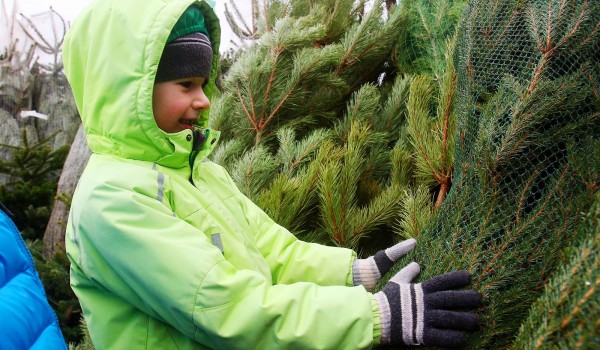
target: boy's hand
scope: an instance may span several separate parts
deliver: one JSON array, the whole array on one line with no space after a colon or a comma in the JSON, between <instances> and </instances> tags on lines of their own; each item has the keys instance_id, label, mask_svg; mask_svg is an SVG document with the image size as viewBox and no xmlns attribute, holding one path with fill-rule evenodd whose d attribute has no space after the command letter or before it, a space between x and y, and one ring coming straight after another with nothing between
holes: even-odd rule
<instances>
[{"instance_id":1,"label":"boy's hand","mask_svg":"<svg viewBox=\"0 0 600 350\"><path fill-rule=\"evenodd\" d=\"M470 284L470 274L466 271L455 271L434 277L422 283L416 284L411 284L412 280L419 274L420 270L418 263L411 263L395 275L386 285L383 290L375 294L379 309L382 327L381 344L428 345L450 347L463 347L466 343L466 336L465 331L475 331L478 327L478 319L475 313L463 310L477 308L481 302L481 295L473 290L455 290Z\"/></svg>"},{"instance_id":2,"label":"boy's hand","mask_svg":"<svg viewBox=\"0 0 600 350\"><path fill-rule=\"evenodd\" d=\"M384 250L380 250L376 254L365 259L356 259L353 264L353 283L355 286L362 285L369 291L373 292L381 277L387 273L398 259L413 250L416 244L416 239L408 239Z\"/></svg>"}]
</instances>

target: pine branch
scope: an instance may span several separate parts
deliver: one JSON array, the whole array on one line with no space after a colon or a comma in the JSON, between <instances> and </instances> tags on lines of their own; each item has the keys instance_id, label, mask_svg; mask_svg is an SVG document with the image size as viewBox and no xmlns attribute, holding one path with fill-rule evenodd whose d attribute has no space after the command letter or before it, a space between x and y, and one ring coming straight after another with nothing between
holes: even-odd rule
<instances>
[{"instance_id":1,"label":"pine branch","mask_svg":"<svg viewBox=\"0 0 600 350\"><path fill-rule=\"evenodd\" d=\"M390 47L389 45L390 41L389 35L392 35L393 29L397 29L401 23L399 14L393 13L380 30L374 29L382 26L381 20L382 12L382 2L379 0L374 3L373 8L363 19L360 23L356 25L347 32L342 42L342 46L344 54L337 68L333 74L336 76L341 76L345 70L352 67L359 62L363 63L370 61L369 56L377 55L381 52L389 51Z\"/></svg>"},{"instance_id":2,"label":"pine branch","mask_svg":"<svg viewBox=\"0 0 600 350\"><path fill-rule=\"evenodd\" d=\"M312 132L304 139L300 141L295 140L296 134L294 130L290 128L282 128L277 133L278 138L280 145L277 156L280 161L283 165L283 171L287 173L294 173L303 164L311 160L312 155L320 148L324 141L328 139L329 134L326 130L318 129Z\"/></svg>"},{"instance_id":3,"label":"pine branch","mask_svg":"<svg viewBox=\"0 0 600 350\"><path fill-rule=\"evenodd\" d=\"M392 151L391 158L392 167L390 177L392 183L409 186L414 186L415 170L414 158L412 154L412 149L409 145L407 140L409 139L408 135L404 129L398 134L400 135L395 146Z\"/></svg>"},{"instance_id":4,"label":"pine branch","mask_svg":"<svg viewBox=\"0 0 600 350\"><path fill-rule=\"evenodd\" d=\"M406 107L409 96L410 78L409 76L398 76L394 82L392 89L383 107L379 117L375 118L371 121L375 130L380 131L387 131L393 135L397 135L400 131L400 129L406 120L408 112Z\"/></svg>"},{"instance_id":5,"label":"pine branch","mask_svg":"<svg viewBox=\"0 0 600 350\"><path fill-rule=\"evenodd\" d=\"M394 227L394 230L397 234L406 239L411 238L418 238L420 234L432 220L433 216L429 191L426 187L422 186L412 190L406 190L403 197L400 205L401 213Z\"/></svg>"},{"instance_id":6,"label":"pine branch","mask_svg":"<svg viewBox=\"0 0 600 350\"><path fill-rule=\"evenodd\" d=\"M390 220L396 216L399 202L402 196L403 192L400 187L390 186L381 193L373 198L366 207L358 209L358 212L353 211L348 211L349 217L353 219L348 226L350 234L347 240L347 246L354 248L358 247L359 241L366 238L379 227L387 224Z\"/></svg>"},{"instance_id":7,"label":"pine branch","mask_svg":"<svg viewBox=\"0 0 600 350\"><path fill-rule=\"evenodd\" d=\"M257 195L267 182L274 174L278 165L265 147L259 145L245 153L243 157L236 162L230 175L238 187L247 197L251 199Z\"/></svg>"},{"instance_id":8,"label":"pine branch","mask_svg":"<svg viewBox=\"0 0 600 350\"><path fill-rule=\"evenodd\" d=\"M448 133L452 132L451 127L453 117L451 113L454 88L452 81L453 70L448 72L450 82L442 82L444 96L436 97L438 91L430 78L423 76L415 77L411 84L407 108L408 110L407 128L415 153L415 158L418 171L417 175L423 181L431 185L436 184L440 186L437 196L435 207L439 207L450 189L451 183L451 175L453 168L450 155L453 149L448 141ZM435 117L430 116L434 100L440 100L438 105L442 114Z\"/></svg>"}]
</instances>

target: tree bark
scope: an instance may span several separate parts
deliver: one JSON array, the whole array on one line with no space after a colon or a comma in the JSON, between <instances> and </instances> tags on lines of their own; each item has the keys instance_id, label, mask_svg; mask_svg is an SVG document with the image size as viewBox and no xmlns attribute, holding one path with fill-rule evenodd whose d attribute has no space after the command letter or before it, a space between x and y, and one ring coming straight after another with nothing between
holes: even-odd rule
<instances>
[{"instance_id":1,"label":"tree bark","mask_svg":"<svg viewBox=\"0 0 600 350\"><path fill-rule=\"evenodd\" d=\"M43 254L46 259L50 258L58 252L64 252L65 232L70 206L71 205L64 202L66 197L69 203L74 192L79 179L89 159L91 152L87 144L83 127L80 125L64 165L57 187L57 191L51 216L44 235L43 242Z\"/></svg>"}]
</instances>

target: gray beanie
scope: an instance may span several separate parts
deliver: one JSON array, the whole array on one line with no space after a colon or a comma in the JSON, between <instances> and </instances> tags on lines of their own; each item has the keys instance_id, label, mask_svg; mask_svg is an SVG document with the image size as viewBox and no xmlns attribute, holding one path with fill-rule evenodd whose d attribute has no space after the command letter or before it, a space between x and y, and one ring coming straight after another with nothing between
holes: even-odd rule
<instances>
[{"instance_id":1,"label":"gray beanie","mask_svg":"<svg viewBox=\"0 0 600 350\"><path fill-rule=\"evenodd\" d=\"M209 78L212 66L213 52L206 27L204 18L200 9L195 6L190 6L183 14L175 25L168 39L160 60L155 81L156 83L192 77L202 77Z\"/></svg>"},{"instance_id":2,"label":"gray beanie","mask_svg":"<svg viewBox=\"0 0 600 350\"><path fill-rule=\"evenodd\" d=\"M159 64L155 82L157 83L166 81L192 77L202 77L209 78L212 65L213 51L207 36L199 32L195 32L178 38L166 45Z\"/></svg>"}]
</instances>

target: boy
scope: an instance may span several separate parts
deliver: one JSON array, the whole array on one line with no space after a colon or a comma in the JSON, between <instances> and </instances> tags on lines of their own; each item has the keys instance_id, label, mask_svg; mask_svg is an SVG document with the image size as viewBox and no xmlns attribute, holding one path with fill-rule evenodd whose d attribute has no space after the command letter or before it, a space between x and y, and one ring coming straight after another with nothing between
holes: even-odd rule
<instances>
[{"instance_id":1,"label":"boy","mask_svg":"<svg viewBox=\"0 0 600 350\"><path fill-rule=\"evenodd\" d=\"M477 292L452 290L469 284L468 272L454 272L417 285L410 283L419 271L415 262L393 277L384 290L375 294L368 292L395 261L414 247L414 240L404 242L363 261L350 250L302 242L277 224L238 191L226 171L206 158L215 146L219 133L206 127L216 71L220 33L217 17L206 2L187 0L97 0L81 14L65 38L64 51L65 70L73 89L92 155L73 198L66 239L67 250L71 265L71 284L80 301L96 349L266 349L285 348L308 349L340 349L369 348L377 344L423 344L457 346L464 344L463 330L475 330L477 321L473 313L445 309L476 307L481 300Z\"/></svg>"}]
</instances>

